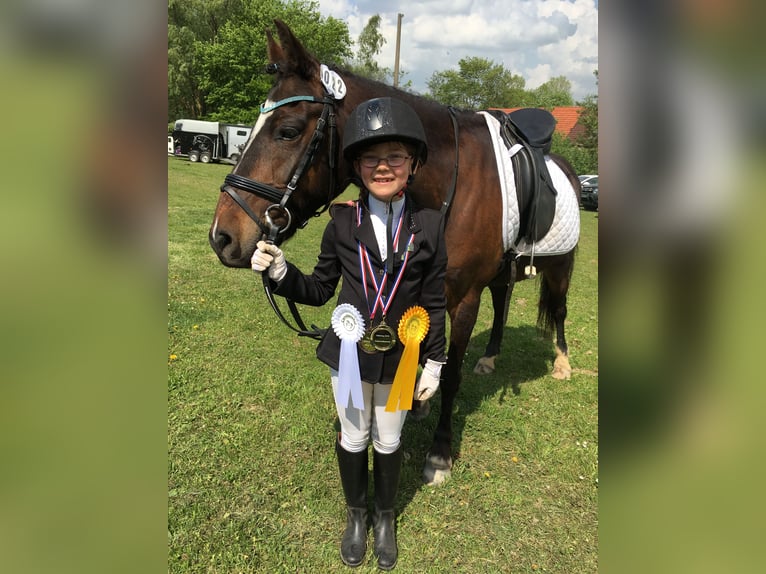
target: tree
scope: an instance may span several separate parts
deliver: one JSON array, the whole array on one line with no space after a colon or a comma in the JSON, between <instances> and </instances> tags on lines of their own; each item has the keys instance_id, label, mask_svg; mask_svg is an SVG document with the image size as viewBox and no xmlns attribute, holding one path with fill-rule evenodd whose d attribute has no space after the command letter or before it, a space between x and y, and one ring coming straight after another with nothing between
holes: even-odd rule
<instances>
[{"instance_id":1,"label":"tree","mask_svg":"<svg viewBox=\"0 0 766 574\"><path fill-rule=\"evenodd\" d=\"M359 36L357 43L357 52L355 58L347 64L349 70L361 76L382 82L387 82L389 78L392 74L390 68L381 68L378 64L375 58L380 52L387 39L379 32L381 18L379 14L376 14L370 18Z\"/></svg>"},{"instance_id":2,"label":"tree","mask_svg":"<svg viewBox=\"0 0 766 574\"><path fill-rule=\"evenodd\" d=\"M573 166L578 174L598 174L598 101L596 95L590 95L577 104L583 108L577 122L585 127L584 133L573 141L555 131L552 144L552 151L566 157Z\"/></svg>"},{"instance_id":3,"label":"tree","mask_svg":"<svg viewBox=\"0 0 766 574\"><path fill-rule=\"evenodd\" d=\"M459 71L450 70L435 72L428 81L429 96L443 104L466 109L478 110L493 107L503 108L525 106L529 100L529 95L524 89L525 81L522 77L511 73L502 66L484 58L472 57L459 60Z\"/></svg>"},{"instance_id":4,"label":"tree","mask_svg":"<svg viewBox=\"0 0 766 574\"><path fill-rule=\"evenodd\" d=\"M192 30L187 27L168 24L168 110L169 118L188 117L196 118L204 113L203 107L204 101L199 86L199 81L197 72L199 63L196 54L196 39Z\"/></svg>"},{"instance_id":5,"label":"tree","mask_svg":"<svg viewBox=\"0 0 766 574\"><path fill-rule=\"evenodd\" d=\"M576 143L588 153L590 158L589 171L585 173L598 173L598 95L588 95L579 105L583 108L579 121L583 125L585 129L582 135L578 139ZM594 73L598 81L598 69Z\"/></svg>"},{"instance_id":6,"label":"tree","mask_svg":"<svg viewBox=\"0 0 766 574\"><path fill-rule=\"evenodd\" d=\"M244 9L244 3L251 0L169 0L168 5L168 113L170 119L184 116L194 118L206 115L207 111L206 98L201 87L200 50L204 44L214 42L222 27L226 22L239 17Z\"/></svg>"},{"instance_id":7,"label":"tree","mask_svg":"<svg viewBox=\"0 0 766 574\"><path fill-rule=\"evenodd\" d=\"M579 139L579 143L585 147L596 148L598 144L598 95L588 95L579 105L583 106L583 111L580 117L580 121L585 127L585 131ZM598 69L593 73L598 79Z\"/></svg>"},{"instance_id":8,"label":"tree","mask_svg":"<svg viewBox=\"0 0 766 574\"><path fill-rule=\"evenodd\" d=\"M559 106L570 106L574 105L574 100L571 93L571 82L563 76L557 76L547 81L531 92L535 106L544 108L549 110Z\"/></svg>"},{"instance_id":9,"label":"tree","mask_svg":"<svg viewBox=\"0 0 766 574\"><path fill-rule=\"evenodd\" d=\"M209 118L222 121L236 121L250 124L256 122L260 105L264 102L274 78L264 72L268 62L264 32L267 27L273 28L273 18L278 17L290 23L290 27L306 48L322 62L328 64L340 62L347 56L350 40L346 24L334 18L322 19L319 14L308 12L304 2L294 2L286 6L282 13L265 16L269 23L254 23L249 19L240 23L229 23L223 28L217 42L205 45L202 53L203 69L203 86L209 107Z\"/></svg>"},{"instance_id":10,"label":"tree","mask_svg":"<svg viewBox=\"0 0 766 574\"><path fill-rule=\"evenodd\" d=\"M308 49L324 63L341 63L348 57L350 41L347 25L338 19L320 17L317 1L312 0L170 0L168 7L168 96L169 121L181 117L200 118L230 122L254 123L261 103L265 100L274 79L265 73L267 63L265 30L273 27L273 19L278 18L290 23L290 27Z\"/></svg>"},{"instance_id":11,"label":"tree","mask_svg":"<svg viewBox=\"0 0 766 574\"><path fill-rule=\"evenodd\" d=\"M593 168L593 158L590 151L574 142L564 135L558 132L554 132L552 140L551 151L564 157L570 162L577 174L596 174L598 170Z\"/></svg>"}]
</instances>

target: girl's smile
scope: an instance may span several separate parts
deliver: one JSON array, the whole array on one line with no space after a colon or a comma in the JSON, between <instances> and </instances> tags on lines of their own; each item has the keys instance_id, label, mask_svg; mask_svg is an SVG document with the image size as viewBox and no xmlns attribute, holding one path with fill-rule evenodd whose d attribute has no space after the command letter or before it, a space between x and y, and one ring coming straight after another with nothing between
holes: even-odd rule
<instances>
[{"instance_id":1,"label":"girl's smile","mask_svg":"<svg viewBox=\"0 0 766 574\"><path fill-rule=\"evenodd\" d=\"M356 161L356 169L360 176L365 187L376 199L386 202L401 198L400 193L407 184L409 176L414 173L413 166L413 158L404 145L398 142L385 142L368 147ZM377 166L369 167L376 162Z\"/></svg>"}]
</instances>

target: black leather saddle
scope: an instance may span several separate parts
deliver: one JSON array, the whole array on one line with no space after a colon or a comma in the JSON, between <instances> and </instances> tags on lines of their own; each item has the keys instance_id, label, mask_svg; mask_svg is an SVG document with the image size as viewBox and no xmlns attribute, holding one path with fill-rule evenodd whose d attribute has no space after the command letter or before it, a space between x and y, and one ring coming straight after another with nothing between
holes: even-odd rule
<instances>
[{"instance_id":1,"label":"black leather saddle","mask_svg":"<svg viewBox=\"0 0 766 574\"><path fill-rule=\"evenodd\" d=\"M522 149L512 156L512 160L520 215L520 229L517 242L524 238L530 243L538 241L546 235L551 227L555 213L557 192L554 187L546 164L544 156L550 152L552 137L557 122L550 112L539 108L523 108L507 114L500 110L486 110L500 122L502 139L509 149L517 143L522 145Z\"/></svg>"}]
</instances>

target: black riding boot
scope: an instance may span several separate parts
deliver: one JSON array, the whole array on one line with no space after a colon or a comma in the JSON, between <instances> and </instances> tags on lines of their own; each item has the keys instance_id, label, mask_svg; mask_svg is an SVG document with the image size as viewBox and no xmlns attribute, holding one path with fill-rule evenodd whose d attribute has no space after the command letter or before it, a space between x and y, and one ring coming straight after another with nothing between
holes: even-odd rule
<instances>
[{"instance_id":1,"label":"black riding boot","mask_svg":"<svg viewBox=\"0 0 766 574\"><path fill-rule=\"evenodd\" d=\"M366 450L356 453L349 452L342 448L339 442L335 442L341 481L347 506L347 525L342 538L340 552L343 563L352 567L360 566L365 556L367 545L367 518L368 454Z\"/></svg>"},{"instance_id":2,"label":"black riding boot","mask_svg":"<svg viewBox=\"0 0 766 574\"><path fill-rule=\"evenodd\" d=\"M395 528L395 512L394 508L399 482L403 452L401 446L392 454L381 454L374 450L374 459L373 466L374 476L375 510L373 520L374 544L374 553L378 560L378 567L383 570L390 570L395 567L398 557Z\"/></svg>"}]
</instances>

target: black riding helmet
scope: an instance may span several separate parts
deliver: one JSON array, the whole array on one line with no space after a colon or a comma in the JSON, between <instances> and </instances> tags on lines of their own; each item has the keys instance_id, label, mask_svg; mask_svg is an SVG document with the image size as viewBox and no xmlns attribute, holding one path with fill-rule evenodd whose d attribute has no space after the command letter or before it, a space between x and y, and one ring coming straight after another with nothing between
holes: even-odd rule
<instances>
[{"instance_id":1,"label":"black riding helmet","mask_svg":"<svg viewBox=\"0 0 766 574\"><path fill-rule=\"evenodd\" d=\"M368 100L358 105L352 112L347 121L343 137L343 155L349 161L353 161L359 149L374 144L394 140L400 140L408 142L414 145L416 149L416 158L424 165L427 158L427 141L421 121L415 111L408 105L397 99L389 97L382 97Z\"/></svg>"}]
</instances>

